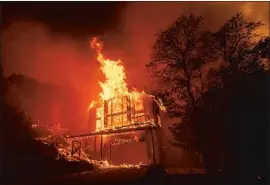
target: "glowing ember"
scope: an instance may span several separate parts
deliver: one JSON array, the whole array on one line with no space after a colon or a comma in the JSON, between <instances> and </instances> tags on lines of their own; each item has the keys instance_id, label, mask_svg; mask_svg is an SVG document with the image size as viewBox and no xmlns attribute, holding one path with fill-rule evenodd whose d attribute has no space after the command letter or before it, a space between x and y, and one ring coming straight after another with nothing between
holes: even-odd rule
<instances>
[{"instance_id":1,"label":"glowing ember","mask_svg":"<svg viewBox=\"0 0 270 185\"><path fill-rule=\"evenodd\" d=\"M110 164L107 160L100 161L89 159L92 157L83 150L81 150L81 154L80 157L74 155L72 160L70 153L71 149L72 151L71 143L72 141L66 138L64 133L68 131L66 129L65 132L61 132L61 134L55 132L55 129L53 129L49 127L45 127L41 125L35 124L36 125L32 125L34 129L36 129L37 134L40 131L45 131L45 130L49 131L49 135L43 136L44 137L38 136L36 139L47 145L54 145L58 151L58 154L57 159L63 158L67 160L68 161L84 161L94 165L95 169L98 170L112 169L123 168L140 168L141 164L141 163L134 165L125 164L115 165ZM56 133L59 137L61 142L55 140L55 137Z\"/></svg>"},{"instance_id":2,"label":"glowing ember","mask_svg":"<svg viewBox=\"0 0 270 185\"><path fill-rule=\"evenodd\" d=\"M92 101L89 106L88 110L92 109L95 105L96 103L93 101Z\"/></svg>"}]
</instances>

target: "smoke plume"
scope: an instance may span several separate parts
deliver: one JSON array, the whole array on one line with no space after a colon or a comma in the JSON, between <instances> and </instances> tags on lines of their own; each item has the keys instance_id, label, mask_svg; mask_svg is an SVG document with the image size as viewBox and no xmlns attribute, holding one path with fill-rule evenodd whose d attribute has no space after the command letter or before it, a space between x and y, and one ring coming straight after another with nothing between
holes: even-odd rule
<instances>
[{"instance_id":1,"label":"smoke plume","mask_svg":"<svg viewBox=\"0 0 270 185\"><path fill-rule=\"evenodd\" d=\"M4 76L8 76L14 73L21 74L34 78L43 84L53 84L64 87L70 87L77 91L77 95L70 91L63 92L62 95L56 94L59 90L53 87L51 90L37 90L31 94L39 92L39 98L31 98L26 100L22 100L23 104L21 105L23 109L30 111L31 117L40 120L46 117L46 121L51 120L57 122L69 119L69 128L87 128L88 106L92 99L96 99L100 90L98 82L102 77L99 72L99 68L98 64L94 59L90 51L87 39L86 43L78 41L70 36L56 36L50 33L50 29L41 23L33 22L23 22L21 21L12 23L3 33L2 47ZM56 117L56 106L59 111L66 113L59 113ZM25 83L23 88L27 88L31 85ZM62 125L67 126L67 123L61 123Z\"/></svg>"},{"instance_id":2,"label":"smoke plume","mask_svg":"<svg viewBox=\"0 0 270 185\"><path fill-rule=\"evenodd\" d=\"M128 81L130 85L145 89L151 82L149 81L148 74L145 68L145 64L149 61L149 57L151 52L151 47L154 43L156 38L155 35L159 32L163 30L178 17L182 15L187 15L191 13L197 15L204 17L204 28L215 32L222 24L232 16L240 12L244 14L247 20L257 21L261 21L266 25L260 30L264 35L269 35L269 2L134 2L127 5L122 14L122 22L120 26L122 28L121 32L117 31L114 36L111 43L115 48L119 47L121 48L117 48L125 54L122 57L127 71Z\"/></svg>"},{"instance_id":3,"label":"smoke plume","mask_svg":"<svg viewBox=\"0 0 270 185\"><path fill-rule=\"evenodd\" d=\"M267 25L261 30L265 35L269 35L269 4L266 2L136 2L128 3L122 10L121 15L121 19L115 29L105 32L101 38L104 42L105 46L104 51L107 56L113 59L122 59L127 75L127 80L129 87L135 87L139 89L146 89L151 83L148 77L148 73L145 68L145 64L149 62L149 58L151 51L151 47L155 41L155 34L163 30L179 16L183 15L187 15L191 13L203 16L205 20L205 28L214 31L233 15L242 11L248 20L258 21L262 21ZM84 118L87 118L87 108L90 101L98 99L98 94L101 90L97 81L101 81L105 78L99 69L99 63L94 59L95 55L91 52L88 39L82 40L68 34L57 35L52 34L49 27L40 22L26 21L13 22L13 23L3 31L2 40L3 66L5 76L15 73L23 74L34 78L42 82L72 87L79 93L83 100L83 104L81 110L85 110ZM72 106L69 111L72 113Z\"/></svg>"}]
</instances>

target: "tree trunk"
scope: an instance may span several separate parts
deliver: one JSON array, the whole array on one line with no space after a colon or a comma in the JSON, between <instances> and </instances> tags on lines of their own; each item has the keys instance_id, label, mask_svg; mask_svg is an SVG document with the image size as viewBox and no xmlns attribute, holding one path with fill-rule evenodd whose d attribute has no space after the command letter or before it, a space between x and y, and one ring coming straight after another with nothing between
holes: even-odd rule
<instances>
[{"instance_id":1,"label":"tree trunk","mask_svg":"<svg viewBox=\"0 0 270 185\"><path fill-rule=\"evenodd\" d=\"M165 157L164 146L165 145L164 140L164 133L163 128L158 125L157 126L156 130L158 145L159 161L160 165L163 166L164 166L165 161Z\"/></svg>"},{"instance_id":2,"label":"tree trunk","mask_svg":"<svg viewBox=\"0 0 270 185\"><path fill-rule=\"evenodd\" d=\"M206 171L209 175L215 175L218 171L220 167L220 158L219 156L220 152L217 140L214 135L211 134L211 125L203 124L198 124L200 125L195 125L195 130L197 139L197 143L200 151L201 151L203 160L203 164ZM210 133L208 132L210 129Z\"/></svg>"}]
</instances>

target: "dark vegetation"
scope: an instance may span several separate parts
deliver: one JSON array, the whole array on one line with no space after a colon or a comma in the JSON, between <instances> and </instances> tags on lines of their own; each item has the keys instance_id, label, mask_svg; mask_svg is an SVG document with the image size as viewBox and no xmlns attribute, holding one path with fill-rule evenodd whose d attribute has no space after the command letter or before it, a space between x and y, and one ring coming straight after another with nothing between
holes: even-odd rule
<instances>
[{"instance_id":1,"label":"dark vegetation","mask_svg":"<svg viewBox=\"0 0 270 185\"><path fill-rule=\"evenodd\" d=\"M242 14L237 14L224 23L217 32L209 32L202 29L203 18L192 15L180 17L164 31L158 34L156 43L153 47L152 60L147 66L155 79L157 79L161 88L155 93L162 98L166 105L171 116L180 118L180 122L176 123L170 128L174 135L174 144L185 149L198 151L202 154L205 168L209 175L217 176L222 175L226 179L231 179L235 181L254 182L259 175L264 182L268 181L269 169L268 150L269 144L268 140L270 104L269 90L270 78L268 69L270 52L270 37L265 38L258 35L258 30L262 26L262 22L249 22L245 20Z\"/></svg>"},{"instance_id":2,"label":"dark vegetation","mask_svg":"<svg viewBox=\"0 0 270 185\"><path fill-rule=\"evenodd\" d=\"M79 132L78 126L74 127L78 122L85 122L88 120L83 120L85 111L85 107L87 107L87 104L85 104L79 93L72 89L67 87L61 86L54 84L49 84L43 83L33 78L25 76L21 74L12 74L7 79L11 87L14 94L16 94L11 97L18 96L17 101L19 104L18 106L22 108L28 115L31 115L31 119L36 121L38 120L40 124L45 125L59 124L63 127L68 129L73 132Z\"/></svg>"},{"instance_id":3,"label":"dark vegetation","mask_svg":"<svg viewBox=\"0 0 270 185\"><path fill-rule=\"evenodd\" d=\"M1 69L1 124L0 133L1 171L1 184L23 184L27 182L31 182L40 181L45 178L52 178L52 177L68 173L93 169L93 166L87 163L77 162L70 162L64 159L56 160L58 153L56 149L52 146L41 143L40 141L34 140L35 134L31 127L31 121L24 111L16 104L17 97L11 92L11 87L9 79L5 79L2 74L2 67Z\"/></svg>"}]
</instances>

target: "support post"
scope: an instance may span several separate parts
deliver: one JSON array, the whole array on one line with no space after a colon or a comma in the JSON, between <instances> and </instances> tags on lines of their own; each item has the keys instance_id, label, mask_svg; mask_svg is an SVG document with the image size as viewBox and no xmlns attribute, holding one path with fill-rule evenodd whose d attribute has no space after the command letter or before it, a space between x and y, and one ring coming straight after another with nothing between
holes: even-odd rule
<instances>
[{"instance_id":1,"label":"support post","mask_svg":"<svg viewBox=\"0 0 270 185\"><path fill-rule=\"evenodd\" d=\"M152 143L152 150L153 160L153 164L156 164L156 158L155 151L154 138L153 133L153 129L151 126L150 130Z\"/></svg>"},{"instance_id":2,"label":"support post","mask_svg":"<svg viewBox=\"0 0 270 185\"><path fill-rule=\"evenodd\" d=\"M81 142L74 140L72 140L72 144L71 157L72 161L74 156L78 151L78 155L80 159L81 151Z\"/></svg>"},{"instance_id":3,"label":"support post","mask_svg":"<svg viewBox=\"0 0 270 185\"><path fill-rule=\"evenodd\" d=\"M101 135L101 142L100 149L100 153L101 161L102 159L103 154L102 156L103 148L103 135Z\"/></svg>"},{"instance_id":4,"label":"support post","mask_svg":"<svg viewBox=\"0 0 270 185\"><path fill-rule=\"evenodd\" d=\"M80 160L81 152L81 148L78 149L79 154L79 158Z\"/></svg>"},{"instance_id":5,"label":"support post","mask_svg":"<svg viewBox=\"0 0 270 185\"><path fill-rule=\"evenodd\" d=\"M72 143L71 154L71 160L73 160L74 150L74 141L72 139Z\"/></svg>"},{"instance_id":6,"label":"support post","mask_svg":"<svg viewBox=\"0 0 270 185\"><path fill-rule=\"evenodd\" d=\"M108 101L106 100L104 100L104 128L107 128L108 126L108 116L107 118L108 110Z\"/></svg>"},{"instance_id":7,"label":"support post","mask_svg":"<svg viewBox=\"0 0 270 185\"><path fill-rule=\"evenodd\" d=\"M149 141L150 143L149 133L149 129L145 129L145 133L144 131L145 135L145 140L147 151L148 163L150 166L151 162L151 149L150 145Z\"/></svg>"},{"instance_id":8,"label":"support post","mask_svg":"<svg viewBox=\"0 0 270 185\"><path fill-rule=\"evenodd\" d=\"M110 118L111 116L110 123L108 123L108 127L111 127L113 124L113 115L112 117L113 111L113 99L110 100L111 105L110 108L111 108L110 112L111 110L111 114ZM109 110L108 109L108 111L109 111Z\"/></svg>"},{"instance_id":9,"label":"support post","mask_svg":"<svg viewBox=\"0 0 270 185\"><path fill-rule=\"evenodd\" d=\"M94 152L96 152L96 134L94 137Z\"/></svg>"},{"instance_id":10,"label":"support post","mask_svg":"<svg viewBox=\"0 0 270 185\"><path fill-rule=\"evenodd\" d=\"M131 115L132 117L131 112L132 112L131 107L132 106L131 103L131 97L129 96L127 96L127 119L129 124L133 123L132 122Z\"/></svg>"},{"instance_id":11,"label":"support post","mask_svg":"<svg viewBox=\"0 0 270 185\"><path fill-rule=\"evenodd\" d=\"M124 97L122 97L121 100L121 109L122 107L121 111L124 112L124 102L123 101ZM121 117L121 125L123 126L124 125L123 122L123 118L124 114L122 114Z\"/></svg>"},{"instance_id":12,"label":"support post","mask_svg":"<svg viewBox=\"0 0 270 185\"><path fill-rule=\"evenodd\" d=\"M111 164L112 162L111 153L112 155L111 151L112 143L110 139L110 141L109 154L110 156L109 157Z\"/></svg>"}]
</instances>

